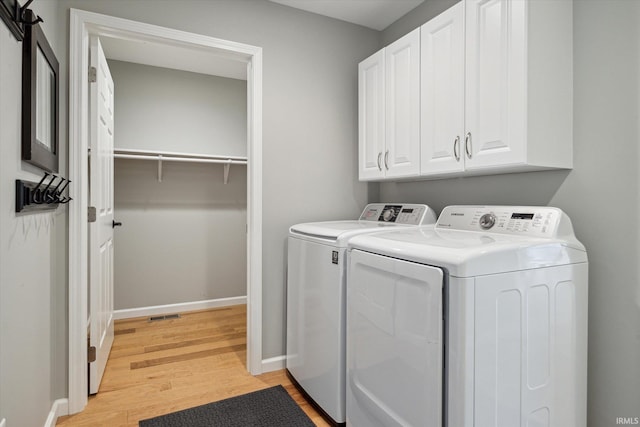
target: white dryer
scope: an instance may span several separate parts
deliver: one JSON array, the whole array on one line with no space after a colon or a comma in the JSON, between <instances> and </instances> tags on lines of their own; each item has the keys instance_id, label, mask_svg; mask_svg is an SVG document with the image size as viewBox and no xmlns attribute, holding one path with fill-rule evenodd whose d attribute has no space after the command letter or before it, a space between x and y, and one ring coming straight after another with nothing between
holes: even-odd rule
<instances>
[{"instance_id":1,"label":"white dryer","mask_svg":"<svg viewBox=\"0 0 640 427\"><path fill-rule=\"evenodd\" d=\"M390 426L469 427L503 426L508 427L582 427L586 425L587 309L587 256L584 246L575 238L569 218L559 209L547 207L451 206L443 210L434 228L415 228L355 237L349 241L349 263L347 298L347 425L358 427Z\"/></svg>"},{"instance_id":2,"label":"white dryer","mask_svg":"<svg viewBox=\"0 0 640 427\"><path fill-rule=\"evenodd\" d=\"M290 229L288 243L286 369L296 384L334 423L345 424L345 356L346 252L347 242L353 236L391 229L402 229L435 223L436 215L428 206L416 204L368 204L357 220L320 222L294 225Z\"/></svg>"}]
</instances>

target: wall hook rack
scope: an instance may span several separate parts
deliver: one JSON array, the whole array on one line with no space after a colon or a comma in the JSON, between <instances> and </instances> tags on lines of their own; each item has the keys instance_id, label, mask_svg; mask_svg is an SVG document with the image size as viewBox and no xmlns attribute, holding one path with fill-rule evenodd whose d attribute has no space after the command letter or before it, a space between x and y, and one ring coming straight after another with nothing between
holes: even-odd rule
<instances>
[{"instance_id":1,"label":"wall hook rack","mask_svg":"<svg viewBox=\"0 0 640 427\"><path fill-rule=\"evenodd\" d=\"M68 187L71 181L63 177L48 173L44 173L44 175L39 182L35 182L16 179L16 212L31 212L47 210L55 210L61 204L66 204L73 200L71 197L62 195ZM45 184L48 177L52 178Z\"/></svg>"}]
</instances>

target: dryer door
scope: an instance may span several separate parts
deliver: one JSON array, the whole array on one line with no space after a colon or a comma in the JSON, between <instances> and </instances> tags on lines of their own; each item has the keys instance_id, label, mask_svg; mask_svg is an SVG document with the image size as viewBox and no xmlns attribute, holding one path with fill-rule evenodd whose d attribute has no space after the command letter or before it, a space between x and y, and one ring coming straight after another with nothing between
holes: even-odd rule
<instances>
[{"instance_id":1,"label":"dryer door","mask_svg":"<svg viewBox=\"0 0 640 427\"><path fill-rule=\"evenodd\" d=\"M351 250L347 286L347 424L355 426L442 426L443 366L443 270L434 267L373 254L357 250Z\"/></svg>"}]
</instances>

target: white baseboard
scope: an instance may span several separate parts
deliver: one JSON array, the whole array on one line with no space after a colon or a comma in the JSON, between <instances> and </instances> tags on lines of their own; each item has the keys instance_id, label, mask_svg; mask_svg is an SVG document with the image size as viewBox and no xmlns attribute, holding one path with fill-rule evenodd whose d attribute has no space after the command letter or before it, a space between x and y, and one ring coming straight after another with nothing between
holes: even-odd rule
<instances>
[{"instance_id":1,"label":"white baseboard","mask_svg":"<svg viewBox=\"0 0 640 427\"><path fill-rule=\"evenodd\" d=\"M285 367L286 356L282 355L283 356L278 356L262 360L262 373L265 373L278 370L284 369Z\"/></svg>"},{"instance_id":2,"label":"white baseboard","mask_svg":"<svg viewBox=\"0 0 640 427\"><path fill-rule=\"evenodd\" d=\"M130 309L114 310L114 320L124 319L174 313L199 310L222 307L242 304L246 304L246 296L234 297L182 303L143 307Z\"/></svg>"},{"instance_id":3,"label":"white baseboard","mask_svg":"<svg viewBox=\"0 0 640 427\"><path fill-rule=\"evenodd\" d=\"M55 427L58 418L69 414L68 405L68 399L64 398L65 399L58 399L53 402L51 410L48 415L47 419L43 427Z\"/></svg>"}]
</instances>

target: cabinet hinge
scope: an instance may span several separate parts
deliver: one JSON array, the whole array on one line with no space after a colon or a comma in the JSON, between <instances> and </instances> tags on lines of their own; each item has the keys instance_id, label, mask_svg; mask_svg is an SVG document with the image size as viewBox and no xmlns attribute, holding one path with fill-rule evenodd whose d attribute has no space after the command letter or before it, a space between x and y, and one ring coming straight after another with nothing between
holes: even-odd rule
<instances>
[{"instance_id":1,"label":"cabinet hinge","mask_svg":"<svg viewBox=\"0 0 640 427\"><path fill-rule=\"evenodd\" d=\"M91 223L96 222L97 218L97 212L96 207L90 206L88 208L88 222Z\"/></svg>"},{"instance_id":2,"label":"cabinet hinge","mask_svg":"<svg viewBox=\"0 0 640 427\"><path fill-rule=\"evenodd\" d=\"M93 66L89 68L89 82L93 83L97 81L97 71L96 67L93 67Z\"/></svg>"}]
</instances>

